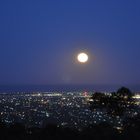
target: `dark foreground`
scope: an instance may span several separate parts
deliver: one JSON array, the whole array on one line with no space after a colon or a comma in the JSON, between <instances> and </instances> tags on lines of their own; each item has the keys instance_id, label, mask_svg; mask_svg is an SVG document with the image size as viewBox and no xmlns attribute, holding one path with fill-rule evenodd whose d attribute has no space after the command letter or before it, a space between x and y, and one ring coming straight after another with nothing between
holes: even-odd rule
<instances>
[{"instance_id":1,"label":"dark foreground","mask_svg":"<svg viewBox=\"0 0 140 140\"><path fill-rule=\"evenodd\" d=\"M138 120L134 120L125 124L127 125L125 126L124 126L123 130L120 131L106 123L90 126L80 131L71 129L69 128L62 128L58 127L55 125L48 125L44 128L40 129L41 128L34 128L26 129L23 125L19 124L15 124L8 127L1 123L0 128L0 140L43 140L62 139L79 139L92 140L90 139L97 140L135 140L140 138L140 121Z\"/></svg>"}]
</instances>

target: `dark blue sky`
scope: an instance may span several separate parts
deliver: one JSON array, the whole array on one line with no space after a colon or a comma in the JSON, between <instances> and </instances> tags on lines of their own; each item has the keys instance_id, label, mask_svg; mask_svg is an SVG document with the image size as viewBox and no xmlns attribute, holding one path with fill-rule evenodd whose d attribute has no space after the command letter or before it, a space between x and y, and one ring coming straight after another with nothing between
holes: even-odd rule
<instances>
[{"instance_id":1,"label":"dark blue sky","mask_svg":"<svg viewBox=\"0 0 140 140\"><path fill-rule=\"evenodd\" d=\"M140 0L0 0L0 85L13 85L36 84L40 85L61 84L105 84L110 85L115 84L124 85L128 84L133 85L140 85L140 9ZM90 60L87 64L83 65L76 62L75 55L81 51L86 51L90 56Z\"/></svg>"}]
</instances>

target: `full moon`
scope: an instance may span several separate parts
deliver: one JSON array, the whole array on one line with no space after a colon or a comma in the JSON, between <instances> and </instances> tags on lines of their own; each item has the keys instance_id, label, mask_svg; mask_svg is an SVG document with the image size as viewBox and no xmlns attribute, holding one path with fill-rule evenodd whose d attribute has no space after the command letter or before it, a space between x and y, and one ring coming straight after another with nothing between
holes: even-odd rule
<instances>
[{"instance_id":1,"label":"full moon","mask_svg":"<svg viewBox=\"0 0 140 140\"><path fill-rule=\"evenodd\" d=\"M88 55L85 53L81 53L79 54L78 54L77 58L79 62L84 63L86 63L88 60Z\"/></svg>"}]
</instances>

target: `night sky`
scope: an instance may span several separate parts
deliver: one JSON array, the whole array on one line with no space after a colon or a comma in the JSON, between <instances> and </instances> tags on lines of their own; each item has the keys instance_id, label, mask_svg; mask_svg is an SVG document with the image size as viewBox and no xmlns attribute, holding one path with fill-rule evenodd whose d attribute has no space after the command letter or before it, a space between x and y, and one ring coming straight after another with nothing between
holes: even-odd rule
<instances>
[{"instance_id":1,"label":"night sky","mask_svg":"<svg viewBox=\"0 0 140 140\"><path fill-rule=\"evenodd\" d=\"M99 85L140 85L140 0L0 0L0 85L63 85L68 84L76 85L80 84ZM89 61L85 64L77 63L76 56L81 50L89 54Z\"/></svg>"}]
</instances>

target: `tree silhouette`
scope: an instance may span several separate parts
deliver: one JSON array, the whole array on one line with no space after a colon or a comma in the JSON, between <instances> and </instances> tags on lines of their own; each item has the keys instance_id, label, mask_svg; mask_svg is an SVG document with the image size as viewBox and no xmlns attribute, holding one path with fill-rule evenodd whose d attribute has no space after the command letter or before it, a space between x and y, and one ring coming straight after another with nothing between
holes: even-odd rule
<instances>
[{"instance_id":1,"label":"tree silhouette","mask_svg":"<svg viewBox=\"0 0 140 140\"><path fill-rule=\"evenodd\" d=\"M128 99L126 98L131 98L133 95L131 91L127 88L125 87L120 87L122 88L118 89L117 94L119 97L125 98Z\"/></svg>"},{"instance_id":2,"label":"tree silhouette","mask_svg":"<svg viewBox=\"0 0 140 140\"><path fill-rule=\"evenodd\" d=\"M117 116L121 116L124 115L125 112L129 110L130 111L133 106L134 106L132 96L133 95L131 91L127 88L123 87L121 88L116 92L111 93L111 95L106 95L102 93L97 92L92 95L91 99L94 101L90 102L91 107L90 105L91 110L97 109L98 108L102 110L102 109L106 110L107 114L111 115L113 117Z\"/></svg>"}]
</instances>

